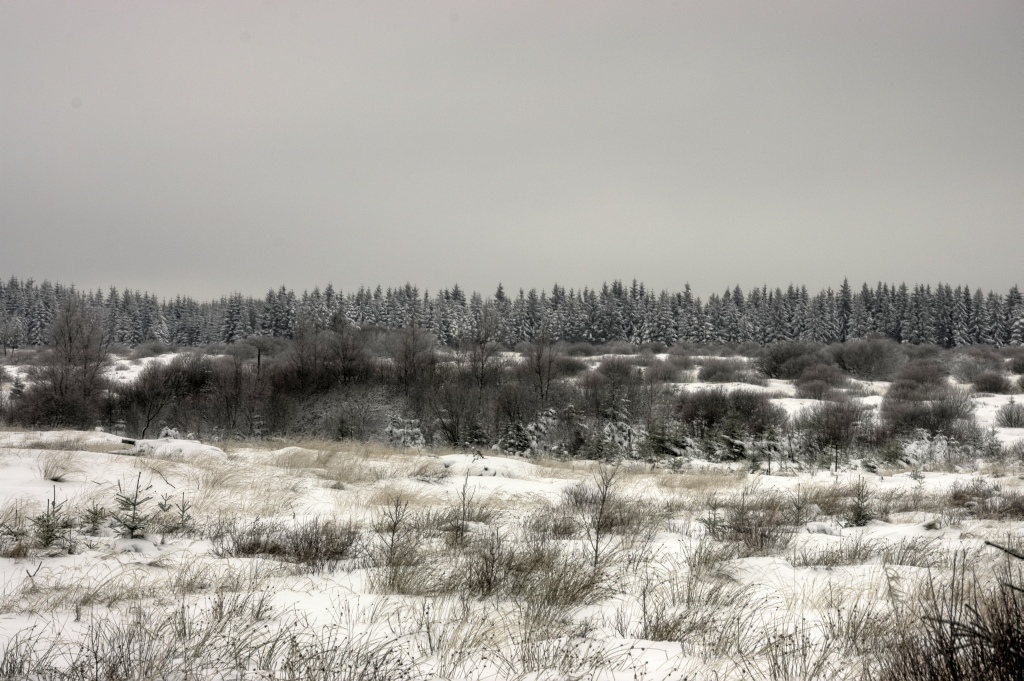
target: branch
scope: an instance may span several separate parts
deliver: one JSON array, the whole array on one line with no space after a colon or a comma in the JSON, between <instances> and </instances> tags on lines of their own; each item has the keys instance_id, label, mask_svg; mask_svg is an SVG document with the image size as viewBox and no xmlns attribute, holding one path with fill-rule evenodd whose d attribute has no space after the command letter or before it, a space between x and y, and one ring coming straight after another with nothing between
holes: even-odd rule
<instances>
[{"instance_id":1,"label":"branch","mask_svg":"<svg viewBox=\"0 0 1024 681\"><path fill-rule=\"evenodd\" d=\"M1007 547L1002 546L993 542L986 540L984 544L993 547L1006 553L1020 560L1024 560L1024 554L1014 550Z\"/></svg>"}]
</instances>

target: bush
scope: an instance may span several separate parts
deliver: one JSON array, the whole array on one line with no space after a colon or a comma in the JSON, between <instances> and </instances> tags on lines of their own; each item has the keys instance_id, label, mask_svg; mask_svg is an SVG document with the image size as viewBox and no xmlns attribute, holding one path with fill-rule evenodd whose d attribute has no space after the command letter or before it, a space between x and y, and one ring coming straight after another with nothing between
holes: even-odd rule
<instances>
[{"instance_id":1,"label":"bush","mask_svg":"<svg viewBox=\"0 0 1024 681\"><path fill-rule=\"evenodd\" d=\"M861 380L892 380L906 360L904 349L893 340L876 338L874 339L854 340L841 344L833 345L829 349L839 367L844 371Z\"/></svg>"},{"instance_id":2,"label":"bush","mask_svg":"<svg viewBox=\"0 0 1024 681\"><path fill-rule=\"evenodd\" d=\"M1004 361L1002 357L995 349L985 346L970 346L957 351L949 360L950 371L957 380L964 383L973 383L983 374L992 372L1001 373L1003 369Z\"/></svg>"},{"instance_id":3,"label":"bush","mask_svg":"<svg viewBox=\"0 0 1024 681\"><path fill-rule=\"evenodd\" d=\"M814 343L780 343L766 347L755 362L758 369L767 376L771 378L791 380L796 379L811 366L820 365L831 365L835 362L824 350L824 346Z\"/></svg>"},{"instance_id":4,"label":"bush","mask_svg":"<svg viewBox=\"0 0 1024 681\"><path fill-rule=\"evenodd\" d=\"M562 346L560 351L565 355L571 357L593 357L602 353L593 345L589 343L573 343Z\"/></svg>"},{"instance_id":5,"label":"bush","mask_svg":"<svg viewBox=\"0 0 1024 681\"><path fill-rule=\"evenodd\" d=\"M826 400L833 398L836 394L835 390L832 386L825 382L820 380L813 380L809 381L802 381L796 385L796 397L801 399Z\"/></svg>"},{"instance_id":6,"label":"bush","mask_svg":"<svg viewBox=\"0 0 1024 681\"><path fill-rule=\"evenodd\" d=\"M785 410L771 402L767 394L746 390L737 390L730 393L720 389L687 392L680 395L676 408L676 416L693 436L700 438L708 437L718 433L746 434L756 436L763 435L774 429L782 428L788 418Z\"/></svg>"},{"instance_id":7,"label":"bush","mask_svg":"<svg viewBox=\"0 0 1024 681\"><path fill-rule=\"evenodd\" d=\"M838 368L830 364L813 364L804 369L795 383L798 397L808 399L826 399L834 394L834 389L847 385L848 379Z\"/></svg>"},{"instance_id":8,"label":"bush","mask_svg":"<svg viewBox=\"0 0 1024 681\"><path fill-rule=\"evenodd\" d=\"M677 369L682 370L691 370L697 365L691 356L682 354L669 353L669 354L665 361Z\"/></svg>"},{"instance_id":9,"label":"bush","mask_svg":"<svg viewBox=\"0 0 1024 681\"><path fill-rule=\"evenodd\" d=\"M1011 398L1010 402L999 409L996 415L996 425L1000 427L1013 428L1024 428L1024 404L1018 403Z\"/></svg>"},{"instance_id":10,"label":"bush","mask_svg":"<svg viewBox=\"0 0 1024 681\"><path fill-rule=\"evenodd\" d=\"M574 357L563 355L556 355L554 359L552 370L552 378L558 378L571 377L576 376L589 370L589 366L584 362Z\"/></svg>"},{"instance_id":11,"label":"bush","mask_svg":"<svg viewBox=\"0 0 1024 681\"><path fill-rule=\"evenodd\" d=\"M641 374L640 370L633 361L619 357L613 357L603 361L597 368L597 372L610 381L619 384L626 384L639 381Z\"/></svg>"},{"instance_id":12,"label":"bush","mask_svg":"<svg viewBox=\"0 0 1024 681\"><path fill-rule=\"evenodd\" d=\"M746 364L740 360L710 359L704 361L698 373L698 378L700 381L717 383L738 382L742 381L746 368Z\"/></svg>"},{"instance_id":13,"label":"bush","mask_svg":"<svg viewBox=\"0 0 1024 681\"><path fill-rule=\"evenodd\" d=\"M659 361L651 351L645 350L638 354L628 359L634 366L645 367L649 366L653 363Z\"/></svg>"},{"instance_id":14,"label":"bush","mask_svg":"<svg viewBox=\"0 0 1024 681\"><path fill-rule=\"evenodd\" d=\"M801 382L818 381L822 382L832 387L843 387L847 385L848 381L847 376L835 366L830 364L815 364L809 366L803 370L795 382L799 386Z\"/></svg>"},{"instance_id":15,"label":"bush","mask_svg":"<svg viewBox=\"0 0 1024 681\"><path fill-rule=\"evenodd\" d=\"M601 347L602 354L617 355L633 355L637 354L638 350L637 346L624 341L612 341L605 344Z\"/></svg>"},{"instance_id":16,"label":"bush","mask_svg":"<svg viewBox=\"0 0 1024 681\"><path fill-rule=\"evenodd\" d=\"M977 376L974 382L974 388L976 392L992 393L997 394L1005 394L1010 393L1013 387L1009 379L1004 374L993 372L988 372Z\"/></svg>"},{"instance_id":17,"label":"bush","mask_svg":"<svg viewBox=\"0 0 1024 681\"><path fill-rule=\"evenodd\" d=\"M907 356L909 360L940 359L945 349L935 344L925 343L916 345L910 344L902 346L903 351Z\"/></svg>"},{"instance_id":18,"label":"bush","mask_svg":"<svg viewBox=\"0 0 1024 681\"><path fill-rule=\"evenodd\" d=\"M175 352L175 347L158 342L151 342L139 345L134 348L128 356L131 359L140 359L152 357Z\"/></svg>"},{"instance_id":19,"label":"bush","mask_svg":"<svg viewBox=\"0 0 1024 681\"><path fill-rule=\"evenodd\" d=\"M1018 374L1024 374L1024 355L1020 355L1022 356L1017 356L1011 359L1008 365L1011 372Z\"/></svg>"},{"instance_id":20,"label":"bush","mask_svg":"<svg viewBox=\"0 0 1024 681\"><path fill-rule=\"evenodd\" d=\"M932 399L918 400L894 397L887 394L881 404L881 415L886 425L893 434L899 435L912 433L917 430L924 430L933 435L940 434L963 441L972 441L978 438L977 427L973 415L974 406L969 392L948 387L939 395L931 395Z\"/></svg>"},{"instance_id":21,"label":"bush","mask_svg":"<svg viewBox=\"0 0 1024 681\"><path fill-rule=\"evenodd\" d=\"M354 555L359 537L359 530L350 520L343 522L337 520L313 517L291 525L277 521L262 521L258 519L247 525L232 524L224 535L214 540L214 552L221 557L270 557L298 564L307 572L320 573L332 570L340 561L350 558Z\"/></svg>"},{"instance_id":22,"label":"bush","mask_svg":"<svg viewBox=\"0 0 1024 681\"><path fill-rule=\"evenodd\" d=\"M645 376L650 382L673 383L680 382L681 376L681 370L671 362L657 360L645 368Z\"/></svg>"},{"instance_id":23,"label":"bush","mask_svg":"<svg viewBox=\"0 0 1024 681\"><path fill-rule=\"evenodd\" d=\"M917 401L936 399L940 397L949 387L946 370L940 363L934 360L916 360L908 363L903 367L887 392L886 399Z\"/></svg>"},{"instance_id":24,"label":"bush","mask_svg":"<svg viewBox=\"0 0 1024 681\"><path fill-rule=\"evenodd\" d=\"M853 443L858 427L869 418L870 408L852 399L834 402L828 402L803 411L795 417L793 425L796 429L804 431L812 443L821 450L846 451Z\"/></svg>"}]
</instances>

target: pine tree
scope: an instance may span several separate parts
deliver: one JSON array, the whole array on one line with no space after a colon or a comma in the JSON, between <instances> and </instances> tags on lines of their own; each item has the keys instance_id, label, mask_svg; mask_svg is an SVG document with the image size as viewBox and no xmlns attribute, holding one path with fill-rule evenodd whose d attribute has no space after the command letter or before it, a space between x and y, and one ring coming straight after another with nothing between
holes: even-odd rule
<instances>
[{"instance_id":1,"label":"pine tree","mask_svg":"<svg viewBox=\"0 0 1024 681\"><path fill-rule=\"evenodd\" d=\"M952 303L951 320L952 346L957 347L968 345L972 342L969 331L969 320L968 305L971 303L969 287L958 287L955 292Z\"/></svg>"},{"instance_id":2,"label":"pine tree","mask_svg":"<svg viewBox=\"0 0 1024 681\"><path fill-rule=\"evenodd\" d=\"M40 298L37 293L33 298L27 319L27 342L31 345L38 347L45 346L47 329L46 326L46 316L44 307Z\"/></svg>"},{"instance_id":3,"label":"pine tree","mask_svg":"<svg viewBox=\"0 0 1024 681\"><path fill-rule=\"evenodd\" d=\"M847 278L845 278L840 288L838 299L838 308L837 312L838 318L838 339L841 343L846 340L849 333L850 321L852 314L852 292Z\"/></svg>"}]
</instances>

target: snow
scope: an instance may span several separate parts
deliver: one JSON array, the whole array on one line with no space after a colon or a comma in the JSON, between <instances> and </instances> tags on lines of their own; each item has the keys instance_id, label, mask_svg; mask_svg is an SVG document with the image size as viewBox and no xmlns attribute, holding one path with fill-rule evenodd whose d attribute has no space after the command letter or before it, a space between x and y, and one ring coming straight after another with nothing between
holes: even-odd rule
<instances>
[{"instance_id":1,"label":"snow","mask_svg":"<svg viewBox=\"0 0 1024 681\"><path fill-rule=\"evenodd\" d=\"M146 367L152 364L163 365L169 364L179 353L167 353L159 355L132 360L126 357L114 355L110 358L110 362L104 373L105 377L118 384L132 383Z\"/></svg>"},{"instance_id":2,"label":"snow","mask_svg":"<svg viewBox=\"0 0 1024 681\"><path fill-rule=\"evenodd\" d=\"M327 513L347 513L365 524L380 493L401 488L424 510L452 507L465 493L494 509L504 527L512 527L530 511L556 501L567 486L589 478L595 469L592 463L533 460L488 454L414 452L357 456L340 450L333 465L400 465L411 471L423 463L437 463L449 476L433 481L399 477L351 484L344 491L325 488L308 470L274 467L271 462L284 458L317 460L320 450L296 446L234 449L229 456L213 445L181 439L145 440L119 454L91 451L72 451L82 475L61 484L40 479L38 463L50 450L23 448L26 444L79 442L91 446L118 446L120 439L104 433L59 431L36 433L3 432L0 442L0 510L16 502L38 509L54 495L80 510L101 494L108 503L114 491L138 479L155 501L184 493L195 501L199 522L210 522L227 509L247 509L254 499L287 489L291 500L263 518L289 523ZM456 598L371 594L368 570L355 564L317 575L302 574L264 559L218 558L211 543L158 533L129 540L109 531L87 538L76 555L35 555L30 561L0 557L0 604L7 603L0 617L0 646L31 626L55 626L67 640L83 635L89 616L124 616L117 605L99 607L76 623L75 594L117 588L154 596L173 593L171 585L191 574L201 584L265 573L252 583L252 593L267 593L271 626L288 621L284 613L295 613L310 631L345 623L360 635L392 636L404 641L420 640L422 618L435 618L435 627L468 627L473 618L504 613L499 621L515 623L513 602L491 610L480 602L464 613ZM783 627L799 612L813 623L819 615L813 603L836 586L881 594L886 577L877 561L833 567L796 567L787 555L732 558L721 566L721 576L750 591L745 600L762 604L762 626ZM600 647L612 663L599 678L634 679L642 668L646 678L664 678L685 669L692 677L721 671L720 678L734 678L728 657L695 656L675 642L639 640L635 626L624 628L617 622L636 613L632 581L640 576L625 570L623 592L572 611L572 617L591 622L587 641L557 638L548 645L583 646L589 655ZM804 524L793 546L810 552L861 540L891 544L918 538L939 542L945 551L981 546L981 535L997 536L1014 526L1005 524L971 530L931 529L919 520L904 523L873 521L863 528L845 528L833 520L820 519ZM692 518L655 535L650 549L662 571L695 549L707 531ZM916 479L907 475L867 476L875 490L920 490L937 493L978 475L935 471ZM798 486L847 484L865 476L854 468L836 474L820 471L755 477L761 490L794 491ZM622 488L664 503L676 497L658 484L660 476L679 475L641 465L623 467ZM448 668L448 678L500 679L465 660ZM24 610L8 598L15 593L49 606L50 610ZM186 601L198 607L211 607L213 591L201 588ZM418 663L423 673L446 662L425 652ZM467 531L485 537L492 524L473 521ZM693 469L729 470L729 466L693 461ZM518 678L554 678L536 671Z\"/></svg>"},{"instance_id":3,"label":"snow","mask_svg":"<svg viewBox=\"0 0 1024 681\"><path fill-rule=\"evenodd\" d=\"M816 407L824 403L820 400L799 398L778 398L770 400L772 403L785 409L788 416L793 417L808 409Z\"/></svg>"},{"instance_id":4,"label":"snow","mask_svg":"<svg viewBox=\"0 0 1024 681\"><path fill-rule=\"evenodd\" d=\"M223 461L228 458L224 451L216 447L204 444L198 441L168 438L163 439L137 440L133 450L134 455L182 461L196 460L215 461Z\"/></svg>"},{"instance_id":5,"label":"snow","mask_svg":"<svg viewBox=\"0 0 1024 681\"><path fill-rule=\"evenodd\" d=\"M117 539L111 543L111 550L115 553L130 553L139 554L147 556L154 556L160 554L157 548L152 542L141 539Z\"/></svg>"},{"instance_id":6,"label":"snow","mask_svg":"<svg viewBox=\"0 0 1024 681\"><path fill-rule=\"evenodd\" d=\"M343 444L324 450L281 443L272 448L253 445L225 451L215 444L179 438L144 439L128 447L119 436L99 431L0 432L0 523L15 510L35 516L54 498L79 516L95 502L113 508L114 495L139 484L153 504L190 500L195 521L207 527L226 520L292 523L333 516L354 521L368 534L389 500L403 500L423 518L436 517L468 498L492 511L492 520L467 522L466 533L483 538L496 526L511 537L533 513L553 513L568 486L593 479L596 464L460 452L347 450ZM322 574L309 574L270 558L219 558L217 542L151 530L142 537L125 539L107 521L94 536L81 535L74 554L38 549L28 558L0 558L0 650L19 633L35 626L72 641L84 638L89 617L128 617L128 609L99 603L83 614L72 605L81 594L120 589L152 601L176 598L195 607L212 607L218 579L247 584L240 593L265 594L271 612L266 627L285 626L293 614L306 632L343 623L356 636L388 636L413 648L422 645L424 620L452 635L484 616L514 626L517 603L470 599L468 607L456 597L372 593L372 573L364 564L346 564ZM877 555L850 565L802 565L796 552L816 553L867 541L878 547L922 541L945 557L963 549L982 556L984 539L1024 533L1021 520L974 519L966 509L952 512L938 502L850 528L842 517L824 515L819 507L809 508L788 549L775 555L725 559L709 579L747 590L744 601L760 608L750 632L781 631L796 621L819 622L825 597L836 592L859 594L882 608L891 577ZM789 467L772 475L743 475L744 465L691 460L682 473L631 463L619 469L622 489L672 514L651 539L648 569L685 581L689 571L684 559L710 537L700 514L711 495L724 500L744 488L790 496L803 489L836 490L866 480L874 497L942 499L954 486L979 480L1007 491L1022 487L1020 465L1002 471L925 469L866 474L855 461L838 472ZM676 642L640 640L635 620L641 572L630 565L614 575L615 593L566 612L588 632L586 640L553 637L544 644L570 658L574 646L586 656L602 649L608 662L599 679L740 677L734 662L725 654L695 653ZM764 391L792 417L823 402L797 398L792 381L770 380L767 385L682 383L675 386L680 392L713 388ZM447 663L440 655L420 651L416 660L420 673L482 681L503 678L493 667L487 672L468 659ZM978 423L988 429L1010 396L974 396ZM130 382L150 361L169 362L173 354L131 362L121 359L111 367L111 379ZM888 383L855 381L859 401L877 410ZM45 479L41 471L49 456L67 468L59 481ZM996 436L1005 444L1024 439L1024 429L995 428ZM927 569L901 565L891 571L908 583ZM195 575L196 592L175 592L188 574ZM517 674L518 679L558 678L548 671ZM567 539L557 545L584 546L580 539ZM673 484L692 475L692 487Z\"/></svg>"}]
</instances>

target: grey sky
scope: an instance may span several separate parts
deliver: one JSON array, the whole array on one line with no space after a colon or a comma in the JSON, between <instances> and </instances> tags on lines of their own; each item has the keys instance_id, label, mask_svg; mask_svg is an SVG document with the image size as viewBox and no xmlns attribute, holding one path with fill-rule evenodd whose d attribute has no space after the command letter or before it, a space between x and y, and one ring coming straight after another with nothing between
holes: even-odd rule
<instances>
[{"instance_id":1,"label":"grey sky","mask_svg":"<svg viewBox=\"0 0 1024 681\"><path fill-rule=\"evenodd\" d=\"M1001 2L549 2L59 2L0 0L0 274L54 279L90 288L110 284L207 297L236 290L261 295L268 287L413 283L432 290L457 282L469 289L599 285L603 280L640 278L655 288L679 289L687 280L701 296L729 285L805 283L814 289L850 280L965 283L1004 290L1021 279L1024 245L1024 2Z\"/></svg>"}]
</instances>

